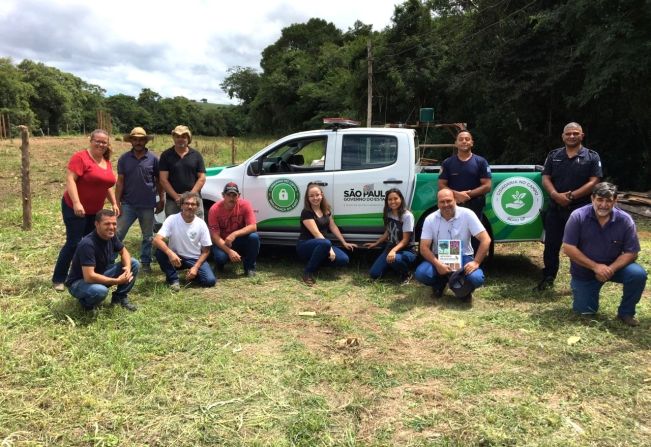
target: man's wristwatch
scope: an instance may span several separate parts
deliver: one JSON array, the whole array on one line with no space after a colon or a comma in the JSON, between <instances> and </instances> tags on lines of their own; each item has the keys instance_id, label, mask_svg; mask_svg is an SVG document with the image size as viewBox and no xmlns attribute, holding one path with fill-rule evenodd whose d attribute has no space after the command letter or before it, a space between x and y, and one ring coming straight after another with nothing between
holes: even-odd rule
<instances>
[{"instance_id":1,"label":"man's wristwatch","mask_svg":"<svg viewBox=\"0 0 651 447\"><path fill-rule=\"evenodd\" d=\"M574 196L572 191L569 191L566 196L570 201L573 201L574 200Z\"/></svg>"}]
</instances>

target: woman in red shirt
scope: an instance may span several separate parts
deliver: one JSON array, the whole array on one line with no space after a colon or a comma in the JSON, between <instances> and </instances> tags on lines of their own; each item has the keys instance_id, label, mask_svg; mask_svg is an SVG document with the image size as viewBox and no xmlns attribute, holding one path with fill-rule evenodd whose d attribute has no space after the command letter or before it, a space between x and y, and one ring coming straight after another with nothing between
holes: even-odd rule
<instances>
[{"instance_id":1,"label":"woman in red shirt","mask_svg":"<svg viewBox=\"0 0 651 447\"><path fill-rule=\"evenodd\" d=\"M58 291L65 291L64 284L73 256L80 239L94 229L95 214L103 208L106 198L111 203L114 211L119 215L119 210L113 188L116 181L110 161L111 150L109 144L109 134L104 130L99 129L92 132L90 138L90 148L72 154L67 166L66 189L61 204L64 223L66 227L66 241L59 254L52 279L54 289Z\"/></svg>"}]
</instances>

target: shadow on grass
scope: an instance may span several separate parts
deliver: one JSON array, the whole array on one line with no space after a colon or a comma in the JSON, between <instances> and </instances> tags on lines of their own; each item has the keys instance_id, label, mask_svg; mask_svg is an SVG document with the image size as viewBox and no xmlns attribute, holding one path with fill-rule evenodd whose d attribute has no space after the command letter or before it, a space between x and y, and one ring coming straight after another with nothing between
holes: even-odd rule
<instances>
[{"instance_id":1,"label":"shadow on grass","mask_svg":"<svg viewBox=\"0 0 651 447\"><path fill-rule=\"evenodd\" d=\"M554 289L550 289L542 292L534 290L540 279L540 269L528 256L510 254L508 255L496 255L490 264L485 267L486 283L482 293L482 299L496 301L511 300L521 302L554 302L571 295L571 290L558 280Z\"/></svg>"},{"instance_id":2,"label":"shadow on grass","mask_svg":"<svg viewBox=\"0 0 651 447\"><path fill-rule=\"evenodd\" d=\"M73 324L77 326L86 326L94 323L97 319L99 312L103 311L105 306L103 305L92 311L88 311L83 308L76 299L75 299L66 292L66 296L61 299L54 302L49 306L54 321L67 325Z\"/></svg>"}]
</instances>

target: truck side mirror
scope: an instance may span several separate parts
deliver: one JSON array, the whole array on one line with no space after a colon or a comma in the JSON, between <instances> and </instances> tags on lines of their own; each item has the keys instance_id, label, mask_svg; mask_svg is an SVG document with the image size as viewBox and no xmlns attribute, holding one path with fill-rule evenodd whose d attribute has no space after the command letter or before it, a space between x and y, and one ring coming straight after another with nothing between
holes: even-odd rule
<instances>
[{"instance_id":1,"label":"truck side mirror","mask_svg":"<svg viewBox=\"0 0 651 447\"><path fill-rule=\"evenodd\" d=\"M259 176L261 173L262 163L262 159L256 159L249 164L248 169L248 174L254 176Z\"/></svg>"}]
</instances>

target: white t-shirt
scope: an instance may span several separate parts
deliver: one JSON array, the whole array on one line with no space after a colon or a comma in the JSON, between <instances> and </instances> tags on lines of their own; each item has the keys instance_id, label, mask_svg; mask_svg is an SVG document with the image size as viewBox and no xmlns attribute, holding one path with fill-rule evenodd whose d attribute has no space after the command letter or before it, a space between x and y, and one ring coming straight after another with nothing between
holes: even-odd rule
<instances>
[{"instance_id":1,"label":"white t-shirt","mask_svg":"<svg viewBox=\"0 0 651 447\"><path fill-rule=\"evenodd\" d=\"M469 209L457 206L455 214L449 221L442 217L439 209L431 214L425 219L421 235L421 241L426 240L432 240L432 251L437 255L438 243L438 239L447 240L461 240L462 250L462 255L473 255L474 253L471 243L471 237L486 230L474 212Z\"/></svg>"},{"instance_id":2,"label":"white t-shirt","mask_svg":"<svg viewBox=\"0 0 651 447\"><path fill-rule=\"evenodd\" d=\"M177 213L166 218L158 233L158 235L169 239L168 245L170 249L180 256L185 258L198 259L201 254L201 247L208 247L212 245L208 227L205 221L195 216L192 222L188 223L183 220L181 213Z\"/></svg>"}]
</instances>

